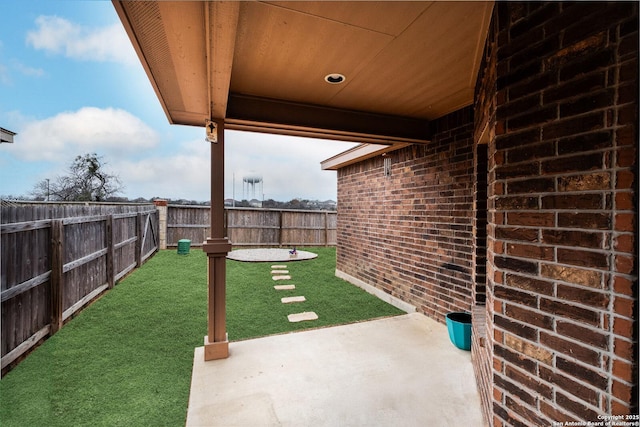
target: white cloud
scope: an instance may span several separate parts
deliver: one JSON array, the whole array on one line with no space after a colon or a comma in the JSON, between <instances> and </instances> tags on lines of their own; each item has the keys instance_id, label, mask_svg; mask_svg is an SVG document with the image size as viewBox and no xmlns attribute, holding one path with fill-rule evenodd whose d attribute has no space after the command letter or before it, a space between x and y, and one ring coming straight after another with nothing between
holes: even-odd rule
<instances>
[{"instance_id":1,"label":"white cloud","mask_svg":"<svg viewBox=\"0 0 640 427\"><path fill-rule=\"evenodd\" d=\"M210 170L209 145L202 140L185 142L181 144L175 155L153 155L138 161L132 160L124 160L110 163L110 168L114 170L126 187L126 192L129 198L143 197L148 198L157 196L175 199L191 199L199 201L209 200Z\"/></svg>"},{"instance_id":2,"label":"white cloud","mask_svg":"<svg viewBox=\"0 0 640 427\"><path fill-rule=\"evenodd\" d=\"M247 185L243 194L243 177L250 175L258 175L263 177L262 187L264 198L285 201L297 197L322 200L331 198L335 199L336 187L336 173L332 171L323 171L320 167L320 162L358 144L307 138L300 138L242 132L228 132L226 151L226 175L225 194L231 198L233 191L233 177L235 173L235 199L252 198L251 187ZM256 198L261 199L263 195L256 194Z\"/></svg>"},{"instance_id":3,"label":"white cloud","mask_svg":"<svg viewBox=\"0 0 640 427\"><path fill-rule=\"evenodd\" d=\"M103 109L92 107L85 107L77 111L61 113L53 117L42 120L31 121L18 130L20 137L19 144L15 144L12 151L15 156L23 160L34 161L68 162L76 156L90 152L117 157L128 155L157 146L159 138L156 132L139 119L126 111L112 108Z\"/></svg>"},{"instance_id":4,"label":"white cloud","mask_svg":"<svg viewBox=\"0 0 640 427\"><path fill-rule=\"evenodd\" d=\"M52 54L61 54L73 59L85 61L97 61L101 62L108 61L129 64L136 63L135 53L122 26L118 23L102 28L91 28L85 27L56 16L39 16L36 20L37 29L27 33L26 43L38 50L43 50Z\"/></svg>"},{"instance_id":5,"label":"white cloud","mask_svg":"<svg viewBox=\"0 0 640 427\"><path fill-rule=\"evenodd\" d=\"M16 60L12 61L12 67L18 71L22 74L26 76L37 77L42 77L45 73L43 69L30 67Z\"/></svg>"},{"instance_id":6,"label":"white cloud","mask_svg":"<svg viewBox=\"0 0 640 427\"><path fill-rule=\"evenodd\" d=\"M331 141L228 131L225 142L225 199L234 196L234 174L235 178L235 199L252 198L248 188L243 196L243 177L249 175L260 175L263 179L263 190L265 198L281 201L288 201L295 197L311 199L335 199L336 187L336 173L332 171L321 171L319 162L355 145ZM126 187L126 194L128 198L160 196L175 199L206 201L210 198L210 145L203 138L181 143L175 154L160 154L137 161L125 160L109 163L109 167L119 176ZM256 186L256 198L261 199L260 189Z\"/></svg>"}]
</instances>

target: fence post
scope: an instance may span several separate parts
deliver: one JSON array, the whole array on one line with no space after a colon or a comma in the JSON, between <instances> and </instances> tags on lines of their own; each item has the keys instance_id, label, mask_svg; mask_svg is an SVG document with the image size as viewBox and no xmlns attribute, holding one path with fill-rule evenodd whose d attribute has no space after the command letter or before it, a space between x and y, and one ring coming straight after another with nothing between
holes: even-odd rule
<instances>
[{"instance_id":1,"label":"fence post","mask_svg":"<svg viewBox=\"0 0 640 427\"><path fill-rule=\"evenodd\" d=\"M154 204L159 214L158 228L159 230L159 249L167 249L167 228L168 206L168 201L163 199L155 199Z\"/></svg>"},{"instance_id":2,"label":"fence post","mask_svg":"<svg viewBox=\"0 0 640 427\"><path fill-rule=\"evenodd\" d=\"M137 213L136 218L136 238L137 236L136 242L135 257L136 267L140 267L142 264L142 243L144 231L143 217L142 213Z\"/></svg>"},{"instance_id":3,"label":"fence post","mask_svg":"<svg viewBox=\"0 0 640 427\"><path fill-rule=\"evenodd\" d=\"M325 211L324 219L325 225L325 247L328 247L329 245L329 235L328 220L329 216L328 215L328 211Z\"/></svg>"},{"instance_id":4,"label":"fence post","mask_svg":"<svg viewBox=\"0 0 640 427\"><path fill-rule=\"evenodd\" d=\"M107 216L105 228L105 236L107 252L106 257L106 276L107 282L109 289L113 288L115 284L114 275L114 256L113 233L113 213Z\"/></svg>"},{"instance_id":5,"label":"fence post","mask_svg":"<svg viewBox=\"0 0 640 427\"><path fill-rule=\"evenodd\" d=\"M279 212L279 234L278 241L279 247L282 247L283 243L283 212L281 209Z\"/></svg>"},{"instance_id":6,"label":"fence post","mask_svg":"<svg viewBox=\"0 0 640 427\"><path fill-rule=\"evenodd\" d=\"M52 336L62 327L63 321L63 299L64 277L63 269L64 261L63 257L64 249L64 226L62 220L52 220L51 227L51 241L52 245L51 268L50 284L51 322L50 332Z\"/></svg>"}]
</instances>

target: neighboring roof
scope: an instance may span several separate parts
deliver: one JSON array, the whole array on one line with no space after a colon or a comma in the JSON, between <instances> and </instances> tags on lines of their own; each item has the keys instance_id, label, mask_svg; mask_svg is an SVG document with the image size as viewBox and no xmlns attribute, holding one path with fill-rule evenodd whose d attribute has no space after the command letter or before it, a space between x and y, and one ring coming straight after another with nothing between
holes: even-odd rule
<instances>
[{"instance_id":1,"label":"neighboring roof","mask_svg":"<svg viewBox=\"0 0 640 427\"><path fill-rule=\"evenodd\" d=\"M362 144L340 153L332 157L321 162L321 166L322 170L336 170L349 165L371 158L391 152L409 145L408 143L402 144L398 143L393 145L366 144Z\"/></svg>"},{"instance_id":2,"label":"neighboring roof","mask_svg":"<svg viewBox=\"0 0 640 427\"><path fill-rule=\"evenodd\" d=\"M16 134L16 133L0 127L0 143L14 143L13 138Z\"/></svg>"},{"instance_id":3,"label":"neighboring roof","mask_svg":"<svg viewBox=\"0 0 640 427\"><path fill-rule=\"evenodd\" d=\"M343 1L315 2L298 1L272 2L182 2L112 1L170 122L203 127L206 119L224 120L228 129L234 129L382 144L425 142L428 138L428 122L472 103L475 83L494 2ZM341 73L347 78L340 84L326 83L325 76Z\"/></svg>"}]
</instances>

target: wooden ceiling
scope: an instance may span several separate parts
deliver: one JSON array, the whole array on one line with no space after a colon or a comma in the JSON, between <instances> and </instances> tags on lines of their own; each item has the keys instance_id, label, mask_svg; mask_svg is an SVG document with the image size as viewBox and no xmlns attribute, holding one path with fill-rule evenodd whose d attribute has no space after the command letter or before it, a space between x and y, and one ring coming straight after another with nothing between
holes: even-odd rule
<instances>
[{"instance_id":1,"label":"wooden ceiling","mask_svg":"<svg viewBox=\"0 0 640 427\"><path fill-rule=\"evenodd\" d=\"M155 2L114 0L114 5L171 123L204 126L206 118L224 119L228 128L376 143L422 142L428 139L428 122L470 104L494 2L377 2L308 1L266 2ZM346 79L342 84L329 84L323 79L330 73L342 73Z\"/></svg>"}]
</instances>

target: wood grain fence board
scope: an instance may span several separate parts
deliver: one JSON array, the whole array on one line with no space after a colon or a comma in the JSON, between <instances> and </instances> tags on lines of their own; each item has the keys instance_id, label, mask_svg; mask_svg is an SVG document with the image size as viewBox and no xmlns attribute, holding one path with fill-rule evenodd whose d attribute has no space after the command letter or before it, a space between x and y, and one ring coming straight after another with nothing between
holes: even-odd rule
<instances>
[{"instance_id":1,"label":"wood grain fence board","mask_svg":"<svg viewBox=\"0 0 640 427\"><path fill-rule=\"evenodd\" d=\"M64 228L61 220L52 221L52 240L51 244L52 248L51 281L50 279L51 289L50 301L51 307L50 311L51 315L51 334L55 333L62 327L63 299L63 280L64 276L63 269L64 262L63 255L63 251L64 237L63 232Z\"/></svg>"},{"instance_id":2,"label":"wood grain fence board","mask_svg":"<svg viewBox=\"0 0 640 427\"><path fill-rule=\"evenodd\" d=\"M50 332L50 327L51 326L47 325L41 329L20 344L11 351L4 355L1 360L1 368L3 369L6 367L41 340L47 336Z\"/></svg>"},{"instance_id":3,"label":"wood grain fence board","mask_svg":"<svg viewBox=\"0 0 640 427\"><path fill-rule=\"evenodd\" d=\"M47 271L47 272L21 283L7 290L3 291L0 295L0 302L3 302L9 299L34 287L42 284L50 280L51 271Z\"/></svg>"},{"instance_id":4,"label":"wood grain fence board","mask_svg":"<svg viewBox=\"0 0 640 427\"><path fill-rule=\"evenodd\" d=\"M51 220L40 220L38 221L30 222L26 222L7 224L2 224L0 227L0 233L3 234L13 233L44 228L49 228L51 224Z\"/></svg>"},{"instance_id":5,"label":"wood grain fence board","mask_svg":"<svg viewBox=\"0 0 640 427\"><path fill-rule=\"evenodd\" d=\"M248 208L225 208L225 233L234 246L313 246L336 245L336 212ZM179 239L190 239L193 246L199 246L208 236L209 230L208 225L208 208L169 205L167 216L167 247L176 247Z\"/></svg>"}]
</instances>

